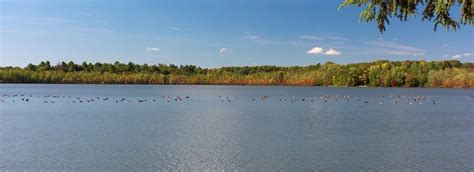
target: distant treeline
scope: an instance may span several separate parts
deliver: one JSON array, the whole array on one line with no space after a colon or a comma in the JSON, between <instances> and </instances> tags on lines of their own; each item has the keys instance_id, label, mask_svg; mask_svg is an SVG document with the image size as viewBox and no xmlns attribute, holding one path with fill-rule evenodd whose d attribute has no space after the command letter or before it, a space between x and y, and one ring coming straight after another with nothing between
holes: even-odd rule
<instances>
[{"instance_id":1,"label":"distant treeline","mask_svg":"<svg viewBox=\"0 0 474 172\"><path fill-rule=\"evenodd\" d=\"M474 63L462 63L456 60L440 61L394 61L381 60L373 62L341 65L330 62L306 66L294 66L290 67L268 66L225 67L208 69L192 65L167 65L163 64L153 65L116 62L112 64L108 63L87 63L77 64L73 62L63 62L52 66L48 60L37 65L30 64L23 68L15 67L6 67L0 68L0 83L49 83L92 84L191 84L240 85L295 85L318 86L362 86L385 87L438 87L461 88L474 88Z\"/></svg>"}]
</instances>

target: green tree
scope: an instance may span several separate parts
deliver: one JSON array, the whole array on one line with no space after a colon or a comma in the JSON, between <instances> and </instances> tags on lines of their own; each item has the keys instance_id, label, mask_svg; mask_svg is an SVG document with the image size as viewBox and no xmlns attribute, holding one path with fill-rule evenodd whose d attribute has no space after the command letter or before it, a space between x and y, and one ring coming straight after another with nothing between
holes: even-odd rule
<instances>
[{"instance_id":1,"label":"green tree","mask_svg":"<svg viewBox=\"0 0 474 172\"><path fill-rule=\"evenodd\" d=\"M474 6L472 0L345 0L340 6L339 8L355 5L359 7L365 6L365 10L361 12L359 20L362 21L369 22L374 20L376 21L380 32L384 32L386 29L385 25L390 23L389 18L397 18L402 21L407 21L408 18L421 13L422 15L422 20L434 21L434 30L436 31L438 25L443 25L448 31L451 27L455 31L461 24L474 26L473 10ZM460 5L460 17L459 21L453 18L450 12L453 5ZM425 7L422 13L417 9L421 7Z\"/></svg>"},{"instance_id":2,"label":"green tree","mask_svg":"<svg viewBox=\"0 0 474 172\"><path fill-rule=\"evenodd\" d=\"M26 66L25 70L26 69L27 70L31 70L32 71L36 70L36 66L30 63Z\"/></svg>"}]
</instances>

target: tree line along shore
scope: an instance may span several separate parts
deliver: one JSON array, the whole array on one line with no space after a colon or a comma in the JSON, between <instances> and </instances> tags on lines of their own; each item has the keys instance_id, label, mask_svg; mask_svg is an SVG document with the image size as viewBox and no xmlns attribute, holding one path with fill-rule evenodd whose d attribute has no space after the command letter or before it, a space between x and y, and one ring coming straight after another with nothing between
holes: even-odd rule
<instances>
[{"instance_id":1,"label":"tree line along shore","mask_svg":"<svg viewBox=\"0 0 474 172\"><path fill-rule=\"evenodd\" d=\"M18 67L0 67L0 83L43 83L66 84L179 84L202 85L283 85L306 86L346 86L351 87L360 86L383 87L432 87L455 88L474 88L474 63L463 63L457 60L435 61L397 61L379 60L366 63L344 64L337 64L330 62L306 66L292 66L288 67L274 66L253 66L235 67L203 68L192 65L184 65L162 64L154 65L114 62L116 63L87 63L77 64L73 62L62 62L52 66L48 60L37 65L29 64L25 68Z\"/></svg>"}]
</instances>

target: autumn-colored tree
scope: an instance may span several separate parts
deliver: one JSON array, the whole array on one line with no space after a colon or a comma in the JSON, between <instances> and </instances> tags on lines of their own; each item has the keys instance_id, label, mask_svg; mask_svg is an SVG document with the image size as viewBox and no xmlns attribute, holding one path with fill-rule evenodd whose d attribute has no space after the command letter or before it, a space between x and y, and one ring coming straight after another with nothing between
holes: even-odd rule
<instances>
[{"instance_id":1,"label":"autumn-colored tree","mask_svg":"<svg viewBox=\"0 0 474 172\"><path fill-rule=\"evenodd\" d=\"M385 87L455 87L459 88L474 87L474 63L462 63L456 60L447 61L434 61L430 62L422 61L373 61L375 62L341 65L330 62L320 65L281 67L277 66L229 67L206 69L191 65L167 65L163 64L155 65L138 65L131 62L127 64L116 62L112 64L106 63L88 63L76 64L72 62L61 62L54 66L48 65L50 62L42 62L38 65L28 64L25 68L13 67L0 67L0 83L72 83L91 84L214 84L237 85L294 85L337 86L362 86Z\"/></svg>"}]
</instances>

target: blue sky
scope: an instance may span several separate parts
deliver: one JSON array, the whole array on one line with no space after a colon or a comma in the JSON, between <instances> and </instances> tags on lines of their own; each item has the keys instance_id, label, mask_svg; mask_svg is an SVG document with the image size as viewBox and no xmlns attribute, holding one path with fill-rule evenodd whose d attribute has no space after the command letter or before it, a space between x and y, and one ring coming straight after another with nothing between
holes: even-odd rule
<instances>
[{"instance_id":1,"label":"blue sky","mask_svg":"<svg viewBox=\"0 0 474 172\"><path fill-rule=\"evenodd\" d=\"M383 35L377 31L375 23L358 23L358 17L361 9L354 7L337 10L342 0L174 0L14 0L0 0L0 51L0 66L25 66L29 63L37 63L46 60L56 63L62 61L112 62L116 61L155 64L159 63L192 64L207 67L254 65L307 65L329 61L340 63L366 62L379 59L398 60L433 60L458 59L462 61L474 62L474 30L472 26L465 26L455 32L439 28L437 32L433 32L433 22L424 22L418 17L402 23L394 20Z\"/></svg>"}]
</instances>

